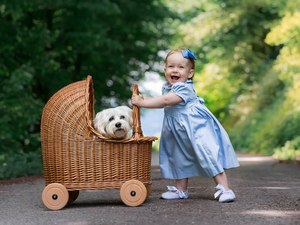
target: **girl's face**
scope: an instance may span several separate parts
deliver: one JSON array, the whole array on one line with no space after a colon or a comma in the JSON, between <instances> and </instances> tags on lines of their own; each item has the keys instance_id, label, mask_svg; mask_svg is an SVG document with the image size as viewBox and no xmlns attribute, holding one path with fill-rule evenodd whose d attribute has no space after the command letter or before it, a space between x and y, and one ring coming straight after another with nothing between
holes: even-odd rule
<instances>
[{"instance_id":1,"label":"girl's face","mask_svg":"<svg viewBox=\"0 0 300 225\"><path fill-rule=\"evenodd\" d=\"M166 66L164 69L166 79L168 83L169 83L172 87L174 83L179 82L184 82L192 78L194 74L194 70L191 67L190 63L188 59L184 58L180 52L176 52L168 57L167 60Z\"/></svg>"}]
</instances>

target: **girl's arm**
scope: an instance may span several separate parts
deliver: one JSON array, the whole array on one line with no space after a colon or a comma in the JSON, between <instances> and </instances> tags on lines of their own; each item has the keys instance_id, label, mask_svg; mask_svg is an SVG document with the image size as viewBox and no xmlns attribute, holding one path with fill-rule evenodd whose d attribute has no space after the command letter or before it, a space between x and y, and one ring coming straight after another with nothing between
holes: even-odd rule
<instances>
[{"instance_id":1,"label":"girl's arm","mask_svg":"<svg viewBox=\"0 0 300 225\"><path fill-rule=\"evenodd\" d=\"M168 93L170 94L162 95L157 97L151 98L144 98L143 96L139 95L133 94L131 101L133 105L135 105L139 107L148 108L163 108L168 105L171 105L179 103L183 101L183 99L177 95L173 93Z\"/></svg>"}]
</instances>

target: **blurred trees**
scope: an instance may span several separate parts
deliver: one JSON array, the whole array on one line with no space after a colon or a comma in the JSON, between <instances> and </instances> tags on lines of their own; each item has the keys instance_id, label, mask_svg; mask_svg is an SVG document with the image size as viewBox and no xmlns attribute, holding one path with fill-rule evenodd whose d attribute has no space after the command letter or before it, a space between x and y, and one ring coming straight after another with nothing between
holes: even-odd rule
<instances>
[{"instance_id":1,"label":"blurred trees","mask_svg":"<svg viewBox=\"0 0 300 225\"><path fill-rule=\"evenodd\" d=\"M278 78L284 85L277 99L269 110L272 116L268 119L273 128L272 133L274 137L272 139L278 140L275 147L276 147L274 157L276 158L294 160L300 160L300 131L299 127L300 123L300 22L300 0L294 1L290 0L288 1L284 1L282 6L279 10L279 14L283 17L271 30L266 39L266 43L276 46L283 46L271 70L278 76Z\"/></svg>"},{"instance_id":2,"label":"blurred trees","mask_svg":"<svg viewBox=\"0 0 300 225\"><path fill-rule=\"evenodd\" d=\"M131 87L133 82L142 78L145 71L154 70L155 63L158 59L157 51L167 48L166 38L169 34L164 26L165 17L172 17L168 9L158 0L134 0L130 1L122 0L56 0L52 1L34 0L29 1L11 0L3 0L0 4L0 137L0 179L32 174L42 171L40 151L40 142L39 131L40 119L44 105L51 96L61 88L73 82L85 79L88 74L93 76L96 102L95 110L120 104L126 104L131 95Z\"/></svg>"}]
</instances>

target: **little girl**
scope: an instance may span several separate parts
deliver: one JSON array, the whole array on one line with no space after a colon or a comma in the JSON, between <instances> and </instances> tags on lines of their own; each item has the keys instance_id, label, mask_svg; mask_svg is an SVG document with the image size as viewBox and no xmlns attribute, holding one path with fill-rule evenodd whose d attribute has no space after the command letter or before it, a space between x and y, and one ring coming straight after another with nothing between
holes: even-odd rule
<instances>
[{"instance_id":1,"label":"little girl","mask_svg":"<svg viewBox=\"0 0 300 225\"><path fill-rule=\"evenodd\" d=\"M164 178L176 180L176 187L168 186L168 192L163 193L161 197L165 199L171 199L188 198L188 178L196 176L212 177L217 185L218 190L215 194L215 198L219 196L219 202L229 202L235 200L235 194L229 188L227 178L224 169L228 169L240 166L226 131L219 122L204 104L204 100L198 97L195 93L193 79L195 68L195 53L190 50L181 49L177 49L168 53L164 70L167 83L164 84L162 88L163 95L152 98L146 98L140 95L132 95L132 103L138 107L151 108L164 108L164 118L161 135L159 157L161 173Z\"/></svg>"}]
</instances>

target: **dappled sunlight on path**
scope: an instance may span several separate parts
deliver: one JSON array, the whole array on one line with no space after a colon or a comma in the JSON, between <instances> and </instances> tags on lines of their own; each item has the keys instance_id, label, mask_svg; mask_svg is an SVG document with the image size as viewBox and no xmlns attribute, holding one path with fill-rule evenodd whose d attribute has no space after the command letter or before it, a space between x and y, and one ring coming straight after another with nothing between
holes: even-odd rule
<instances>
[{"instance_id":1,"label":"dappled sunlight on path","mask_svg":"<svg viewBox=\"0 0 300 225\"><path fill-rule=\"evenodd\" d=\"M265 156L255 155L244 153L236 152L237 158L238 156L238 161L242 162L247 161L279 161L275 159L270 156Z\"/></svg>"},{"instance_id":2,"label":"dappled sunlight on path","mask_svg":"<svg viewBox=\"0 0 300 225\"><path fill-rule=\"evenodd\" d=\"M287 211L271 210L252 210L254 211L249 211L241 212L241 214L254 215L258 215L274 217L283 217L296 216L300 216L300 212L298 211Z\"/></svg>"}]
</instances>

